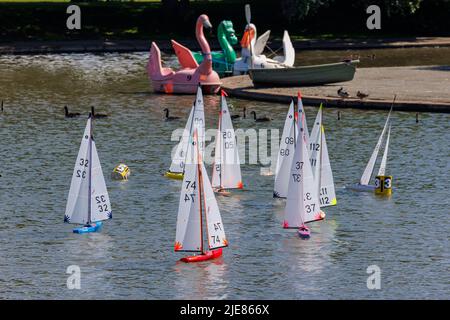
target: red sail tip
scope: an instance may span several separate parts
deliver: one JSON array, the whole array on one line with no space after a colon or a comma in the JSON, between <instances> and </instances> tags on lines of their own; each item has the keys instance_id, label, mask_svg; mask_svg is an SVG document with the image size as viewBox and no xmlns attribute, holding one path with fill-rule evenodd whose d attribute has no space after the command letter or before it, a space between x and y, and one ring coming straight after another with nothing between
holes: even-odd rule
<instances>
[{"instance_id":1,"label":"red sail tip","mask_svg":"<svg viewBox=\"0 0 450 320\"><path fill-rule=\"evenodd\" d=\"M299 89L298 94L298 99L301 99L302 95L301 97L301 92Z\"/></svg>"},{"instance_id":2,"label":"red sail tip","mask_svg":"<svg viewBox=\"0 0 450 320\"><path fill-rule=\"evenodd\" d=\"M226 96L227 98L228 94L222 89L221 90L221 96Z\"/></svg>"}]
</instances>

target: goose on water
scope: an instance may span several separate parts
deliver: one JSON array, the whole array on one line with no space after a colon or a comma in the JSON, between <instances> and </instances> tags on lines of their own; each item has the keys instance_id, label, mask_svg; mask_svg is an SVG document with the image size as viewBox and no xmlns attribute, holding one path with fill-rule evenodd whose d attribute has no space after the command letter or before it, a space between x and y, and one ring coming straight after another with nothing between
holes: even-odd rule
<instances>
[{"instance_id":1,"label":"goose on water","mask_svg":"<svg viewBox=\"0 0 450 320\"><path fill-rule=\"evenodd\" d=\"M349 97L350 96L348 92L344 90L344 89L342 86L341 88L337 90L337 93L340 97L345 98Z\"/></svg>"},{"instance_id":2,"label":"goose on water","mask_svg":"<svg viewBox=\"0 0 450 320\"><path fill-rule=\"evenodd\" d=\"M257 118L256 113L257 112L253 111L250 113L253 114L253 119L254 117L255 122L267 122L273 120L265 116L260 118Z\"/></svg>"},{"instance_id":3,"label":"goose on water","mask_svg":"<svg viewBox=\"0 0 450 320\"><path fill-rule=\"evenodd\" d=\"M101 114L95 113L94 107L92 105L91 108L91 113L94 118L105 118L109 116L105 114Z\"/></svg>"},{"instance_id":4,"label":"goose on water","mask_svg":"<svg viewBox=\"0 0 450 320\"><path fill-rule=\"evenodd\" d=\"M166 108L162 111L165 111L165 121L167 121L178 120L179 118L180 117L169 116L169 110L170 109Z\"/></svg>"},{"instance_id":5,"label":"goose on water","mask_svg":"<svg viewBox=\"0 0 450 320\"><path fill-rule=\"evenodd\" d=\"M68 107L66 106L64 106L65 113L65 117L68 118L72 118L80 116L80 113L72 113L68 111Z\"/></svg>"}]
</instances>

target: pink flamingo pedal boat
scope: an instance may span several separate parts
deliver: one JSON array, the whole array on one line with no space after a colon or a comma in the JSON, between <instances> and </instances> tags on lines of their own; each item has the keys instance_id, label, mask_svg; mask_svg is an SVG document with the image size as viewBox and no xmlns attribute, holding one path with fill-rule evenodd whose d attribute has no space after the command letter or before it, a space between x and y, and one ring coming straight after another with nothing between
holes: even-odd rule
<instances>
[{"instance_id":1,"label":"pink flamingo pedal boat","mask_svg":"<svg viewBox=\"0 0 450 320\"><path fill-rule=\"evenodd\" d=\"M198 42L201 47L204 58L200 66L196 61L191 51L175 41L171 40L173 48L181 66L181 70L175 71L172 68L162 67L160 50L154 41L152 42L147 70L155 92L169 93L196 94L198 85L200 84L204 93L214 94L218 92L221 84L219 76L212 68L212 59L210 47L203 33L203 28L213 28L207 15L203 14L197 19L196 26L196 37Z\"/></svg>"}]
</instances>

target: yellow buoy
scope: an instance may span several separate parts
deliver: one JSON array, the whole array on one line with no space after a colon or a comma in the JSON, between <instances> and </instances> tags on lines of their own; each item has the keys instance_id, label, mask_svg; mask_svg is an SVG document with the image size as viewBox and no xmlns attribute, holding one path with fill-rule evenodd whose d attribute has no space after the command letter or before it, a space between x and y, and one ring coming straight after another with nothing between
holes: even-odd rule
<instances>
[{"instance_id":1,"label":"yellow buoy","mask_svg":"<svg viewBox=\"0 0 450 320\"><path fill-rule=\"evenodd\" d=\"M381 195L391 195L392 191L392 181L393 177L391 176L377 176L375 179L375 193Z\"/></svg>"},{"instance_id":2,"label":"yellow buoy","mask_svg":"<svg viewBox=\"0 0 450 320\"><path fill-rule=\"evenodd\" d=\"M130 170L128 166L124 164L121 163L114 168L112 174L112 178L118 180L128 180L128 178L130 174Z\"/></svg>"}]
</instances>

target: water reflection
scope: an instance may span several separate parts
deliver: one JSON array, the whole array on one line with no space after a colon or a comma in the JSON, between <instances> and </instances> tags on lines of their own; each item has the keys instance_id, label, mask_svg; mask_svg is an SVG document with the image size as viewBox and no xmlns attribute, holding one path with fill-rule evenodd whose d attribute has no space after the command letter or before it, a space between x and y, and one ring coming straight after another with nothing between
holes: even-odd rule
<instances>
[{"instance_id":1,"label":"water reflection","mask_svg":"<svg viewBox=\"0 0 450 320\"><path fill-rule=\"evenodd\" d=\"M175 287L177 288L176 299L225 299L227 295L228 282L227 267L223 257L211 261L196 263L185 263L178 260L173 268L175 273L176 279ZM189 291L185 289L189 287Z\"/></svg>"}]
</instances>

